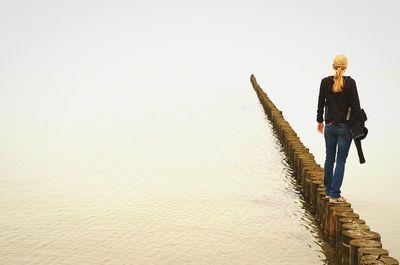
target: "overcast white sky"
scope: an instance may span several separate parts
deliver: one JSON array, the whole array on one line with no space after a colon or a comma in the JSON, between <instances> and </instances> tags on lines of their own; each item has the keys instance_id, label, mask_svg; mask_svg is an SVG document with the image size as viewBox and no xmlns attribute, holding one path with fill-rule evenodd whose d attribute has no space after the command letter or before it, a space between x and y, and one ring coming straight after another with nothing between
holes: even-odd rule
<instances>
[{"instance_id":1,"label":"overcast white sky","mask_svg":"<svg viewBox=\"0 0 400 265\"><path fill-rule=\"evenodd\" d=\"M398 63L400 42L399 31L400 19L398 15L400 4L396 1L285 1L174 1L2 1L0 11L1 40L0 45L0 105L1 131L7 135L15 133L14 126L33 128L70 122L75 124L93 122L101 115L114 119L113 112L123 113L127 108L137 110L124 112L129 116L145 113L142 118L160 112L177 100L197 97L202 102L202 95L213 93L231 93L249 86L249 74L254 73L262 86L318 157L321 143L314 140L316 98L321 77L331 74L331 60L337 53L345 53L349 59L348 74L356 78L362 103L370 119L371 134L381 139L392 139L398 129L397 99L399 95L400 68Z\"/></svg>"},{"instance_id":2,"label":"overcast white sky","mask_svg":"<svg viewBox=\"0 0 400 265\"><path fill-rule=\"evenodd\" d=\"M397 118L399 113L396 102L399 95L400 68L398 63L400 55L399 18L398 13L400 4L396 1L247 1L176 1L2 1L0 11L0 28L2 40L0 44L0 104L1 132L8 135L16 133L15 129L28 126L29 130L68 122L75 124L93 122L102 115L114 120L123 113L129 116L162 112L168 102L173 102L180 98L202 98L200 93L230 93L249 86L249 74L254 73L262 86L311 148L318 152L320 143L314 143L315 111L319 83L323 76L331 74L331 59L338 53L345 53L349 59L348 73L357 80L361 102L367 111L372 135L379 135L379 139L390 139L399 128Z\"/></svg>"},{"instance_id":3,"label":"overcast white sky","mask_svg":"<svg viewBox=\"0 0 400 265\"><path fill-rule=\"evenodd\" d=\"M366 148L372 148L369 155L387 156L389 166L397 164L397 142L393 141L399 130L397 100L400 96L398 85L400 80L399 53L400 42L399 29L400 22L398 1L302 1L214 1L3 1L0 10L0 28L2 40L0 44L0 133L4 137L37 129L38 133L53 126L93 124L106 118L111 121L129 119L143 120L159 114L178 102L196 99L200 102L209 100L210 95L217 97L227 94L243 93L243 88L249 87L249 74L254 73L261 85L318 158L322 159L321 137L315 134L315 111L320 79L331 73L332 58L339 53L345 53L349 59L348 74L356 79L362 104L369 117L370 136Z\"/></svg>"},{"instance_id":4,"label":"overcast white sky","mask_svg":"<svg viewBox=\"0 0 400 265\"><path fill-rule=\"evenodd\" d=\"M4 1L1 5L0 27L2 35L0 46L0 65L1 113L3 118L51 109L58 116L73 101L77 116L93 95L106 99L116 91L143 96L151 94L149 90L166 94L171 86L184 90L217 87L228 90L248 83L249 74L254 73L275 101L294 121L299 120L291 116L291 105L297 105L293 99L302 99L304 114L315 111L315 94L321 77L330 73L331 60L337 53L345 53L350 59L349 73L358 81L362 101L370 109L379 104L389 109L391 104L373 103L378 91L381 102L390 102L399 95L395 86L399 77L399 34L398 1L302 1L238 1ZM92 107L103 104L103 101L91 101Z\"/></svg>"}]
</instances>

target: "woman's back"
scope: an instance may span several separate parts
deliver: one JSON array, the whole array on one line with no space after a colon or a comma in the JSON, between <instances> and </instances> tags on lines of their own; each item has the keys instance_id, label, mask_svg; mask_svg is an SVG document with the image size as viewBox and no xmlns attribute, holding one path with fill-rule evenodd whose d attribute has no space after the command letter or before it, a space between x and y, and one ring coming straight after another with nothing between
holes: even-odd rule
<instances>
[{"instance_id":1,"label":"woman's back","mask_svg":"<svg viewBox=\"0 0 400 265\"><path fill-rule=\"evenodd\" d=\"M356 113L359 108L359 103L357 91L356 84L355 80L349 76L343 76L343 86L341 91L335 92L333 90L334 80L334 76L329 76L322 79L321 83L318 107L318 115L317 120L322 123L322 116L325 106L325 114L324 119L326 124L330 123L337 124L342 124L349 123L352 117L352 112Z\"/></svg>"}]
</instances>

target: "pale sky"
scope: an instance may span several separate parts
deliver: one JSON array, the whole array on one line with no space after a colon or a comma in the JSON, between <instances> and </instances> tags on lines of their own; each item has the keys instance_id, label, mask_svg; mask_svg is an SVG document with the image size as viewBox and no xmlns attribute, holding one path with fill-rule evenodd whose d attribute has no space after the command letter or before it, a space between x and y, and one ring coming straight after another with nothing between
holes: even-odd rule
<instances>
[{"instance_id":1,"label":"pale sky","mask_svg":"<svg viewBox=\"0 0 400 265\"><path fill-rule=\"evenodd\" d=\"M126 107L135 108L136 112L125 112L127 116L137 115L144 119L153 113L163 112L165 103L197 96L201 102L201 93L227 92L249 86L249 75L254 73L265 90L317 156L321 149L314 133L316 101L320 79L331 73L332 58L339 53L345 53L349 59L348 74L356 79L362 104L368 114L371 139L390 141L387 145L380 143L378 147L399 147L392 140L399 128L397 121L400 73L399 60L399 1L337 1L331 2L309 1L230 1L7 1L1 4L0 27L2 33L0 69L0 114L2 135L13 135L23 124L30 129L64 124L68 121L74 124L92 122L101 114L115 120L113 110L123 114ZM387 149L373 150L381 156Z\"/></svg>"},{"instance_id":2,"label":"pale sky","mask_svg":"<svg viewBox=\"0 0 400 265\"><path fill-rule=\"evenodd\" d=\"M330 64L335 54L344 53L350 58L348 73L356 79L359 86L360 95L369 115L381 113L375 118L390 121L395 108L390 102L399 95L395 85L400 76L398 62L399 33L398 1L337 1L333 2L309 1L278 1L123 1L8 1L2 3L0 21L2 35L0 68L1 72L1 118L7 119L51 111L56 116L70 110L69 115L82 116L81 111L94 94L98 100L90 101L92 109L105 102L117 89L127 94L145 96L151 94L150 90L167 95L169 87L194 90L215 87L228 90L235 86L248 84L248 75L254 73L275 101L298 127L304 121L294 116L298 111L297 103L292 99L302 99L301 109L306 120L312 120L315 110L315 95L321 77L331 73ZM378 90L381 102L374 102Z\"/></svg>"}]
</instances>

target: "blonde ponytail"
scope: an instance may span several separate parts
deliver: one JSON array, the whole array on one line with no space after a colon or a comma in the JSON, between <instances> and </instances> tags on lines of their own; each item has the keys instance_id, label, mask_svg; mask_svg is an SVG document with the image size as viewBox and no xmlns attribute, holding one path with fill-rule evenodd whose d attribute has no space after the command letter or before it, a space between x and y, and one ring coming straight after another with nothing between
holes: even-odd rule
<instances>
[{"instance_id":1,"label":"blonde ponytail","mask_svg":"<svg viewBox=\"0 0 400 265\"><path fill-rule=\"evenodd\" d=\"M347 69L348 63L347 57L344 55L337 55L334 59L333 63L333 67L335 71L333 88L332 88L335 93L341 92L344 86L343 75L346 69Z\"/></svg>"}]
</instances>

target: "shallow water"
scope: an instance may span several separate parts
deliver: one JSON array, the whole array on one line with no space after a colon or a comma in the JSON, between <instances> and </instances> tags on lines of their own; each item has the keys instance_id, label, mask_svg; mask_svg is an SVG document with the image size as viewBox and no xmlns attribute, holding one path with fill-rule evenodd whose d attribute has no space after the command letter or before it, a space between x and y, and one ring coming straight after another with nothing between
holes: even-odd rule
<instances>
[{"instance_id":1,"label":"shallow water","mask_svg":"<svg viewBox=\"0 0 400 265\"><path fill-rule=\"evenodd\" d=\"M139 116L134 105L125 105L123 114L119 108L98 119L91 117L84 122L63 119L65 123L44 123L21 130L16 126L11 128L1 151L0 194L0 264L267 264L337 264L330 246L325 243L292 178L292 173L279 144L254 92L247 86L228 94L202 94L201 100L190 103L190 98L179 97L173 102L157 102L162 112L151 112L149 107Z\"/></svg>"}]
</instances>

